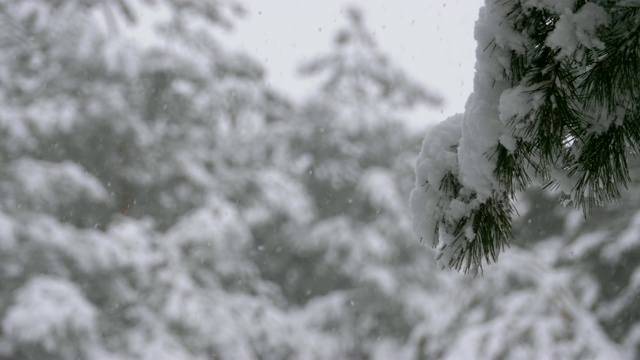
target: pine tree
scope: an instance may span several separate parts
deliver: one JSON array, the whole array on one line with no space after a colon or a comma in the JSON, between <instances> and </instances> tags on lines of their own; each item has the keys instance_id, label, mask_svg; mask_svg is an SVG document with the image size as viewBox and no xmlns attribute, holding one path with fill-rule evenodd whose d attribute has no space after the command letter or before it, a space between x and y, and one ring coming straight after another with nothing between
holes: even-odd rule
<instances>
[{"instance_id":1,"label":"pine tree","mask_svg":"<svg viewBox=\"0 0 640 360\"><path fill-rule=\"evenodd\" d=\"M281 122L290 116L290 104L266 85L261 65L245 55L232 53L217 43L214 30L234 6L224 1L108 2L36 1L0 3L0 146L0 299L0 357L29 358L199 358L217 356L224 358L309 358L327 353L296 312L284 310L280 290L262 276L254 261L257 246L254 232L260 225L278 221L285 225L308 221L311 211L309 198L289 167L292 162L285 149L289 134ZM139 12L157 13L153 6L166 6L167 19L159 16L152 33L162 37L162 43L140 42L128 36Z\"/></svg>"},{"instance_id":2,"label":"pine tree","mask_svg":"<svg viewBox=\"0 0 640 360\"><path fill-rule=\"evenodd\" d=\"M465 271L476 272L485 263L495 262L512 240L511 224L517 192L537 185L559 191L561 200L580 208L587 217L595 208L617 200L630 181L628 163L640 146L640 110L636 100L640 94L640 4L636 1L515 1L487 0L476 25L477 59L473 93L469 98L464 114L456 116L437 126L425 139L416 170L417 178L411 201L416 235L431 240L439 250L442 265Z\"/></svg>"},{"instance_id":3,"label":"pine tree","mask_svg":"<svg viewBox=\"0 0 640 360\"><path fill-rule=\"evenodd\" d=\"M281 286L287 302L293 307L299 307L309 327L323 333L323 342L334 349L334 357L363 358L398 358L406 338L420 318L405 316L415 305L411 292L423 294L434 288L434 280L420 275L422 270L434 265L431 259L419 255L419 244L413 242L406 199L413 185L404 178L410 175L419 139L407 131L399 114L410 107L436 103L440 100L402 71L376 43L361 11L352 7L346 13L343 25L334 36L332 50L301 66L302 73L316 79L319 87L297 111L294 126L296 135L291 148L304 172L301 177L314 205L313 218L309 223L277 228L271 224L258 234L265 249L256 262L265 276Z\"/></svg>"},{"instance_id":4,"label":"pine tree","mask_svg":"<svg viewBox=\"0 0 640 360\"><path fill-rule=\"evenodd\" d=\"M630 180L628 189L621 190L621 197L619 201L606 207L595 209L586 221L579 210L562 207L553 203L549 196L545 199L547 212L553 214L562 226L546 242L557 248L554 265L558 271L570 274L571 291L584 307L588 308L610 338L628 350L636 357L640 354L639 305L637 299L640 288L640 270L638 266L640 258L639 215L638 203L640 191L637 162L629 162ZM524 234L526 242L535 239L534 233Z\"/></svg>"}]
</instances>

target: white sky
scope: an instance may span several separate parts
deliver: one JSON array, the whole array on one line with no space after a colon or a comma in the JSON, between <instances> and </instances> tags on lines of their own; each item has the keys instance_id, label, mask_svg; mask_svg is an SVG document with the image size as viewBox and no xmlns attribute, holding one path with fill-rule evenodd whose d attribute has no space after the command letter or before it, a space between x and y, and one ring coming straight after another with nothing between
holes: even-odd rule
<instances>
[{"instance_id":1,"label":"white sky","mask_svg":"<svg viewBox=\"0 0 640 360\"><path fill-rule=\"evenodd\" d=\"M387 53L392 60L429 88L443 96L446 102L442 108L419 112L412 115L412 123L419 129L463 110L465 101L472 88L475 53L475 42L473 38L473 26L483 0L316 0L242 0L248 12L247 16L238 22L233 32L229 34L224 42L233 47L240 48L262 61L268 72L268 81L276 88L297 99L301 99L310 92L311 81L298 78L295 70L302 61L327 52L331 47L335 31L346 23L342 11L349 4L357 5L364 12L366 25L375 35L379 47Z\"/></svg>"}]
</instances>

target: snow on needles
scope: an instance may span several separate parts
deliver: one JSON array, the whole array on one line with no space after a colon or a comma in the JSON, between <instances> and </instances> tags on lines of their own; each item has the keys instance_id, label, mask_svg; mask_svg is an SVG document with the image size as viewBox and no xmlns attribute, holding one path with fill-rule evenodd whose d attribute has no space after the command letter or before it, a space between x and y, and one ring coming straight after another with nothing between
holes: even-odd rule
<instances>
[{"instance_id":1,"label":"snow on needles","mask_svg":"<svg viewBox=\"0 0 640 360\"><path fill-rule=\"evenodd\" d=\"M461 127L462 115L455 115L437 125L428 133L423 142L421 151L417 161L416 172L416 188L412 191L410 201L413 220L414 232L422 239L429 239L433 234L438 222L443 215L439 203L444 194L440 191L440 182L447 173L454 175L458 174L457 154L456 149L461 136Z\"/></svg>"},{"instance_id":2,"label":"snow on needles","mask_svg":"<svg viewBox=\"0 0 640 360\"><path fill-rule=\"evenodd\" d=\"M518 31L510 19L515 8L515 2L500 2L487 0L476 23L474 36L477 42L474 89L467 102L464 114L454 116L433 128L426 137L416 165L416 184L410 198L414 231L422 240L429 240L440 249L439 260L447 265L453 254L461 255L462 245L456 242L462 237L469 241L478 241L471 225L474 212L497 194L502 194L508 191L496 178L495 174L498 156L494 156L500 144L512 155L517 149L519 139L525 136L520 131L537 111L543 100L537 83L532 86L523 81L515 84L511 76L511 65L514 54L526 54L532 43L526 32ZM520 0L518 9L524 14L539 8L557 15L558 19L555 28L547 37L545 45L558 51L557 59L576 54L577 49L600 49L603 45L596 35L596 29L609 21L608 15L599 5L588 3L573 13L574 1ZM455 242L456 250L451 248Z\"/></svg>"},{"instance_id":3,"label":"snow on needles","mask_svg":"<svg viewBox=\"0 0 640 360\"><path fill-rule=\"evenodd\" d=\"M480 17L476 24L475 37L478 43L474 91L467 102L465 114L453 116L434 128L426 137L416 167L416 186L411 196L411 206L415 233L422 239L431 239L441 252L439 256L441 263L446 265L454 254L452 244L458 240L452 229L459 219L466 217L499 187L493 176L496 161L486 156L499 140L510 133L500 118L498 106L502 92L510 87L502 75L509 58L509 49L495 45L496 41L513 49L519 48L523 41L522 37L500 21L505 15L509 8L492 2L488 2L480 12ZM455 177L462 189L447 194L441 180L448 175ZM474 237L470 224L463 232L468 241L472 241ZM484 51L489 47L494 47L489 51ZM439 239L433 238L437 234Z\"/></svg>"}]
</instances>

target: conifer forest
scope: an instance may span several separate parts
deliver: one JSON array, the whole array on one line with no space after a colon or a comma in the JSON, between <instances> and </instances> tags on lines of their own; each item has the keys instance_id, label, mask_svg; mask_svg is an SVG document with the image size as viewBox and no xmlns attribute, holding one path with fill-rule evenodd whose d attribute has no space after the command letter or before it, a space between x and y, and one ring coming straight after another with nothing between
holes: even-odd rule
<instances>
[{"instance_id":1,"label":"conifer forest","mask_svg":"<svg viewBox=\"0 0 640 360\"><path fill-rule=\"evenodd\" d=\"M336 16L338 30L326 34L326 44L292 70L313 89L301 98L268 83L269 63L222 41L252 8L240 0L0 0L0 359L221 359L239 360L424 359L636 359L640 357L640 105L640 0L485 0L475 23L475 74L465 107L458 115L423 120L431 123L421 132L407 126L406 115L417 109L438 109L447 99L411 74L380 45L363 8L349 7ZM132 34L146 31L146 41Z\"/></svg>"}]
</instances>

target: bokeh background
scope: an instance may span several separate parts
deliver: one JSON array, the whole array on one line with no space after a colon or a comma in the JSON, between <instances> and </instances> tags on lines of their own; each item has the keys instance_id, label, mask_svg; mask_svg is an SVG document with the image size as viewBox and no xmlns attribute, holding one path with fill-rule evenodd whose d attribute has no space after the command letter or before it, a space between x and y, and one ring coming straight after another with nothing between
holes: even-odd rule
<instances>
[{"instance_id":1,"label":"bokeh background","mask_svg":"<svg viewBox=\"0 0 640 360\"><path fill-rule=\"evenodd\" d=\"M0 2L0 358L175 359L411 359L636 358L640 349L640 222L638 182L633 183L621 201L585 220L581 212L559 205L553 194L535 190L519 195L514 244L478 278L439 269L428 239L422 245L412 232L407 198L414 185L413 165L428 127L463 108L473 80L473 23L480 5L479 1L363 2L128 0L106 1L32 0Z\"/></svg>"}]
</instances>

